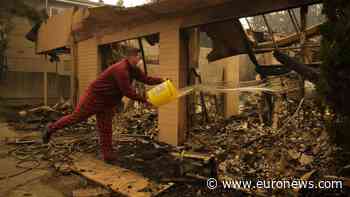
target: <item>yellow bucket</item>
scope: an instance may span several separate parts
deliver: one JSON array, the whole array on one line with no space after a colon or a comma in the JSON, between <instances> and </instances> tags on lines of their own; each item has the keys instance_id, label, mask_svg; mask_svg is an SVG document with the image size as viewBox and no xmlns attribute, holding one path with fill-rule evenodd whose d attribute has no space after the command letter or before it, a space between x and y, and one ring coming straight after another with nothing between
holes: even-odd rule
<instances>
[{"instance_id":1,"label":"yellow bucket","mask_svg":"<svg viewBox=\"0 0 350 197\"><path fill-rule=\"evenodd\" d=\"M149 102L158 107L162 105L166 104L172 101L177 98L178 92L177 94L177 90L170 80L167 80L162 83L151 89L147 92L148 100Z\"/></svg>"}]
</instances>

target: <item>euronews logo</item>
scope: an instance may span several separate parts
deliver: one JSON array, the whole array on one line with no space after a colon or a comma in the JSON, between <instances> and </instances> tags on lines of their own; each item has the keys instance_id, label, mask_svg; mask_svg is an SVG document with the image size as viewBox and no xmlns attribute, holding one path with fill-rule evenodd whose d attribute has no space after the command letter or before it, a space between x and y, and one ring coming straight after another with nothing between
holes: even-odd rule
<instances>
[{"instance_id":1,"label":"euronews logo","mask_svg":"<svg viewBox=\"0 0 350 197\"><path fill-rule=\"evenodd\" d=\"M252 184L252 182L250 181L241 181L229 180L225 180L221 182L224 189L234 189L247 188L247 189L251 188ZM207 187L212 190L217 188L218 186L218 181L214 178L209 178L207 181Z\"/></svg>"}]
</instances>

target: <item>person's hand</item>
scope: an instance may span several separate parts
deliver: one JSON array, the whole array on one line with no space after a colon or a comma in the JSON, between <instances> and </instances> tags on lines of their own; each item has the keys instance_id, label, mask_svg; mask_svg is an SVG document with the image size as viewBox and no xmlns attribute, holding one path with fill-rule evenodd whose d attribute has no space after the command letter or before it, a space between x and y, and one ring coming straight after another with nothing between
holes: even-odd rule
<instances>
[{"instance_id":1,"label":"person's hand","mask_svg":"<svg viewBox=\"0 0 350 197\"><path fill-rule=\"evenodd\" d=\"M153 105L147 100L143 103L144 105L144 107L149 109L153 107Z\"/></svg>"},{"instance_id":2,"label":"person's hand","mask_svg":"<svg viewBox=\"0 0 350 197\"><path fill-rule=\"evenodd\" d=\"M148 95L146 93L146 97L144 102L143 103L146 108L151 108L153 106L149 101Z\"/></svg>"}]
</instances>

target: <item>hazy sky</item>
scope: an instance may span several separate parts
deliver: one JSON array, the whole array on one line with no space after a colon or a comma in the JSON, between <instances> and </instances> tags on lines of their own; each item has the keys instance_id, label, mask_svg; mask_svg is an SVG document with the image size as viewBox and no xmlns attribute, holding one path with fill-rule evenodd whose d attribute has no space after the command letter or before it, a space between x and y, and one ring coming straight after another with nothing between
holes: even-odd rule
<instances>
[{"instance_id":1,"label":"hazy sky","mask_svg":"<svg viewBox=\"0 0 350 197\"><path fill-rule=\"evenodd\" d=\"M124 6L126 6L126 7L139 5L144 3L145 0L124 0ZM118 0L104 0L105 3L108 4L116 5L116 1ZM89 0L91 1L98 2L98 0Z\"/></svg>"}]
</instances>

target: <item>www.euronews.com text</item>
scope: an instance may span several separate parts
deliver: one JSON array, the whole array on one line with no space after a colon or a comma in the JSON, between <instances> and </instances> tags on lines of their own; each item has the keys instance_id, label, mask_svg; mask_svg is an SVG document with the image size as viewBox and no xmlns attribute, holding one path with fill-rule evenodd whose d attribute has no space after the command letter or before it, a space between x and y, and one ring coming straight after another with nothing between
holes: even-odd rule
<instances>
[{"instance_id":1,"label":"www.euronews.com text","mask_svg":"<svg viewBox=\"0 0 350 197\"><path fill-rule=\"evenodd\" d=\"M207 186L209 189L213 189L217 188L219 183L221 184L222 188L227 189L343 189L343 182L339 180L325 180L317 182L312 181L300 180L260 180L256 181L242 180L223 180L219 182L215 178L211 178L207 180Z\"/></svg>"}]
</instances>

